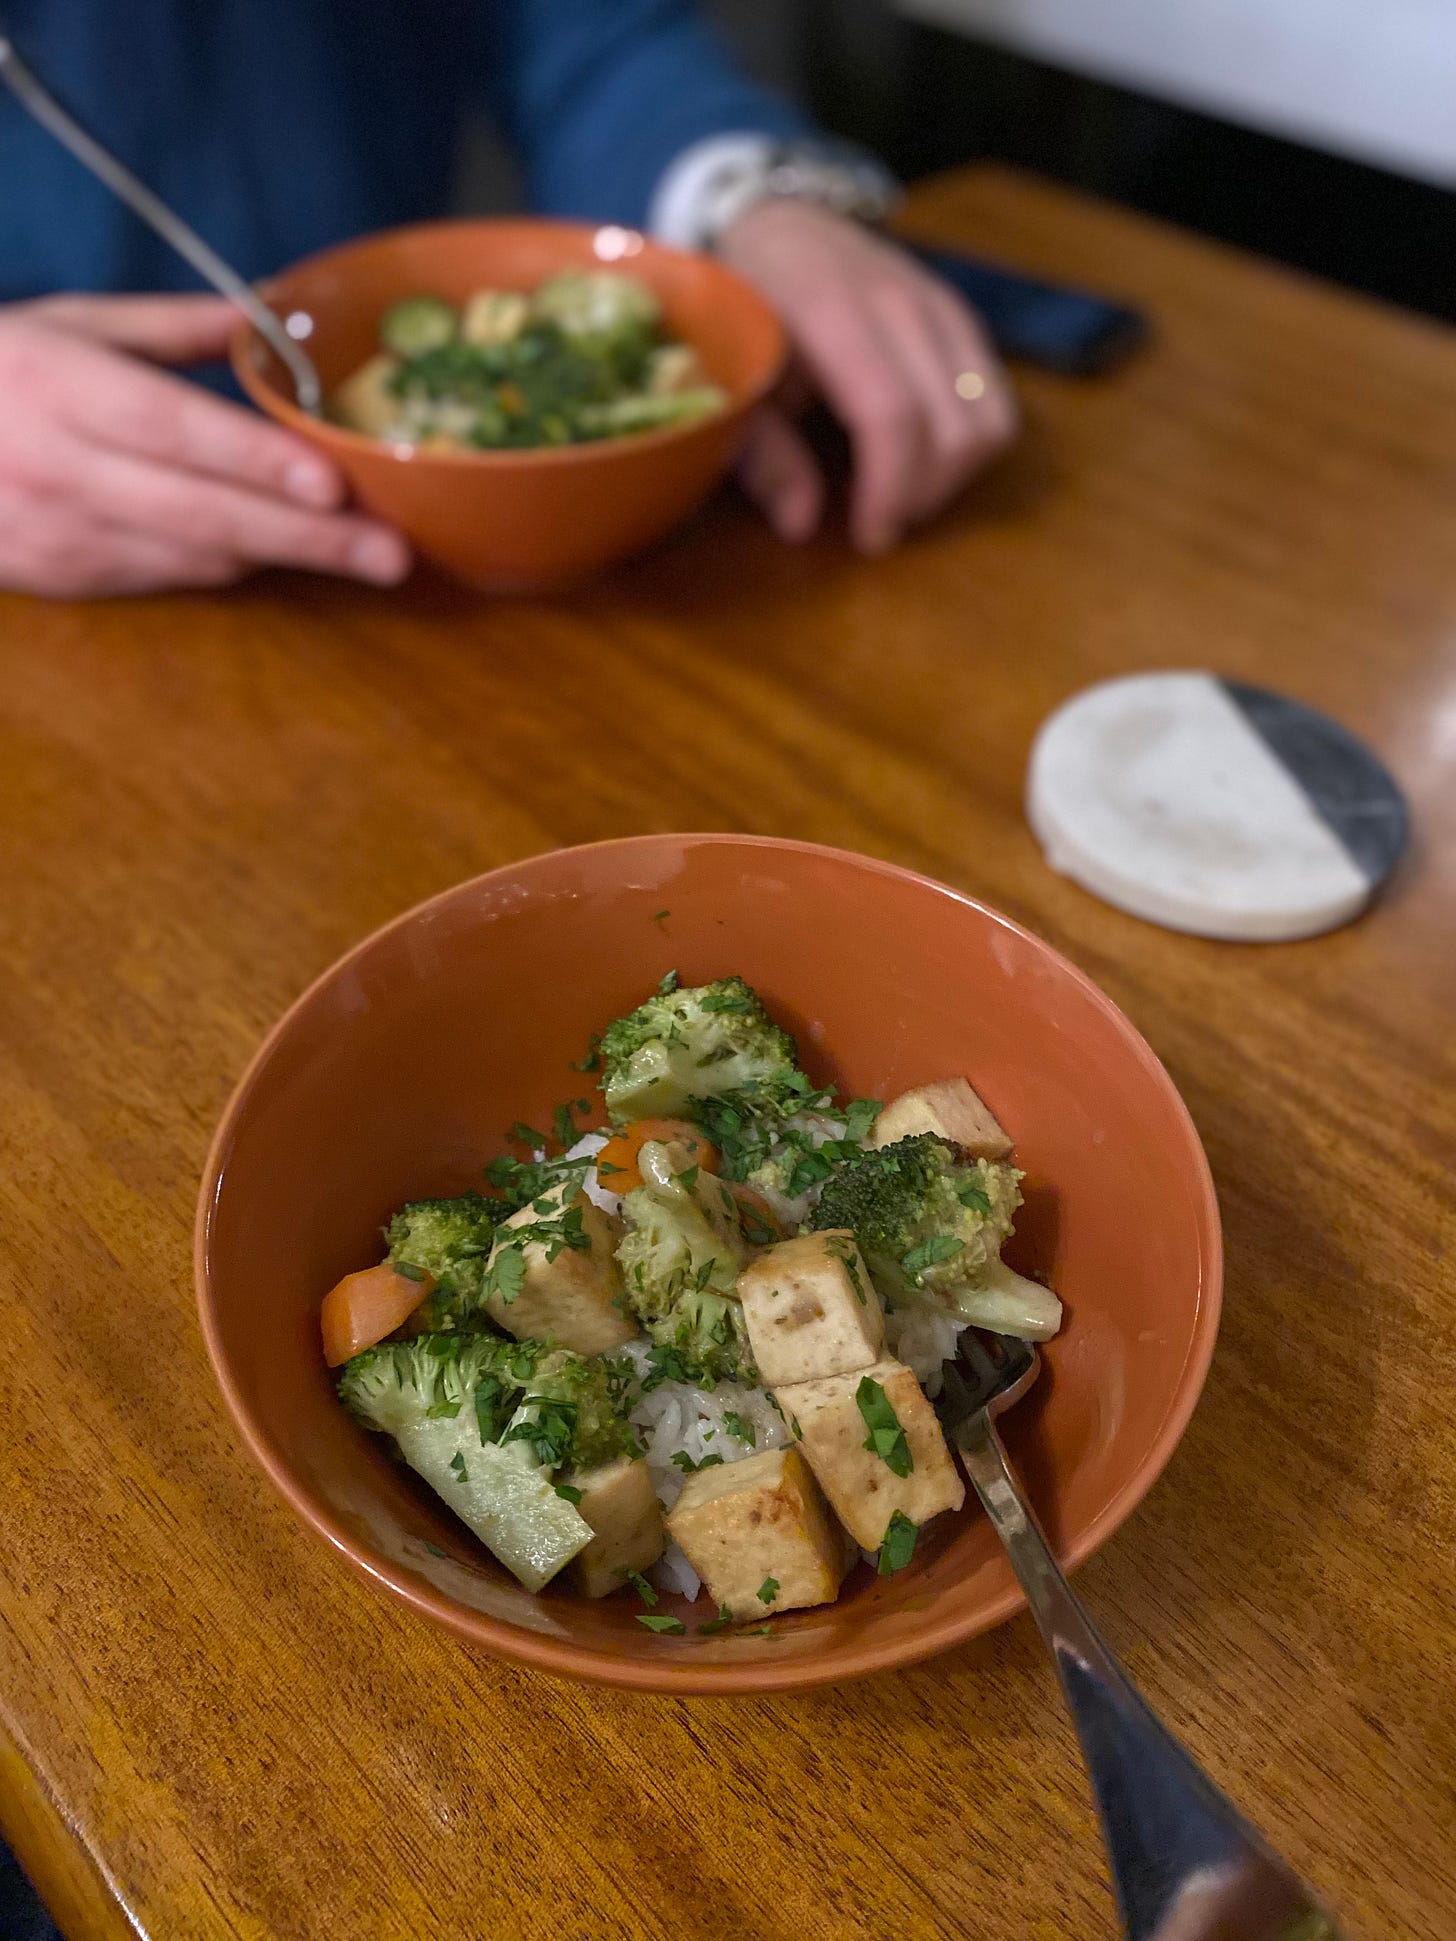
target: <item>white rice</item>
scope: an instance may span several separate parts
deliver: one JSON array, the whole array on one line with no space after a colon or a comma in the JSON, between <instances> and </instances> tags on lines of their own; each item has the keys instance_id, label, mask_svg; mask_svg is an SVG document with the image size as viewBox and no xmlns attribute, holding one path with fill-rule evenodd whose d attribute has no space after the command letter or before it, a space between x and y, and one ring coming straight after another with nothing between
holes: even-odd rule
<instances>
[{"instance_id":1,"label":"white rice","mask_svg":"<svg viewBox=\"0 0 1456 1941\"><path fill-rule=\"evenodd\" d=\"M959 1338L968 1324L925 1303L915 1303L899 1309L887 1308L885 1330L886 1354L908 1364L932 1399L940 1392L942 1363L956 1355Z\"/></svg>"},{"instance_id":2,"label":"white rice","mask_svg":"<svg viewBox=\"0 0 1456 1941\"><path fill-rule=\"evenodd\" d=\"M583 1179L583 1190L588 1198L602 1210L615 1217L621 1215L622 1195L607 1191L600 1183L594 1165ZM562 1155L567 1161L589 1157L594 1158L608 1142L610 1135L603 1131L592 1131L583 1135Z\"/></svg>"},{"instance_id":3,"label":"white rice","mask_svg":"<svg viewBox=\"0 0 1456 1941\"><path fill-rule=\"evenodd\" d=\"M714 1454L728 1464L766 1449L784 1446L792 1439L784 1421L764 1388L725 1382L708 1391L680 1381L666 1381L641 1396L631 1418L644 1444L650 1475L664 1508L671 1510L683 1486L686 1474L671 1458L680 1451L697 1463ZM659 1587L696 1599L702 1582L677 1545L671 1543L652 1574ZM650 1342L640 1338L623 1348L643 1374L648 1371ZM735 1412L754 1432L754 1442L744 1442L728 1430L724 1417Z\"/></svg>"}]
</instances>

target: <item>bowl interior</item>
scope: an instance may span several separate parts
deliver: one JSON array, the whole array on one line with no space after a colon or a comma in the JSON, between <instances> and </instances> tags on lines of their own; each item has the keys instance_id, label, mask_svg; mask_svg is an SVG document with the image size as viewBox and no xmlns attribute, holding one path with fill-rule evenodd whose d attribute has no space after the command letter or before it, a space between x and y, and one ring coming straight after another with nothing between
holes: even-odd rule
<instances>
[{"instance_id":1,"label":"bowl interior","mask_svg":"<svg viewBox=\"0 0 1456 1941\"><path fill-rule=\"evenodd\" d=\"M481 287L529 290L566 267L618 269L646 281L661 302L667 334L695 345L712 379L739 405L759 396L774 383L785 354L782 330L770 308L746 283L711 259L666 248L624 228L493 218L415 225L359 239L314 256L272 278L263 293L281 314L309 320L302 342L318 368L326 395L377 350L377 321L393 302L412 294L431 293L458 304ZM291 382L271 350L245 325L241 325L236 353L240 374L258 402L287 414L295 412ZM470 454L515 460L540 454Z\"/></svg>"},{"instance_id":2,"label":"bowl interior","mask_svg":"<svg viewBox=\"0 0 1456 1941\"><path fill-rule=\"evenodd\" d=\"M816 1682L921 1656L1000 1620L1020 1599L988 1524L972 1509L930 1527L914 1566L885 1581L859 1570L837 1605L777 1619L766 1638L673 1639L644 1631L627 1596L591 1603L556 1590L531 1598L336 1404L316 1339L317 1302L337 1277L378 1257L380 1224L402 1200L471 1186L515 1119L541 1124L559 1101L592 1096L593 1080L572 1069L594 1032L676 968L686 982L742 973L794 1031L814 1077L878 1098L944 1075L968 1074L1016 1138L1027 1203L1007 1257L1057 1286L1069 1315L1035 1392L1005 1423L1008 1443L1061 1553L1079 1560L1129 1512L1167 1458L1197 1398L1216 1330L1220 1267L1217 1209L1198 1138L1165 1072L1119 1012L1062 958L1008 921L919 877L840 852L746 837L649 837L541 856L465 885L398 920L328 972L275 1029L238 1090L217 1137L198 1220L198 1275L204 1327L226 1396L253 1450L300 1513L362 1569L469 1638L559 1669L662 1689L733 1690Z\"/></svg>"}]
</instances>

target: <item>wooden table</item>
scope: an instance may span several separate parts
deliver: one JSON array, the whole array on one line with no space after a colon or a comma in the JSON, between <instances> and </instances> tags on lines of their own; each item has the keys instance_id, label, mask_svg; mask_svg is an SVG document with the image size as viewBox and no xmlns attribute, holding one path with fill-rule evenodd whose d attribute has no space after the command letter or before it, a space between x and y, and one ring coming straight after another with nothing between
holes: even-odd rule
<instances>
[{"instance_id":1,"label":"wooden table","mask_svg":"<svg viewBox=\"0 0 1456 1941\"><path fill-rule=\"evenodd\" d=\"M193 1313L188 1244L195 1186L213 1119L263 1027L339 950L397 910L456 880L540 848L644 829L744 828L861 847L965 885L1038 928L1106 985L1164 1055L1202 1130L1222 1193L1230 1251L1225 1329L1203 1404L1165 1479L1080 1584L1157 1708L1367 1941L1456 1934L1452 1607L1456 1496L1451 1238L1456 967L1456 340L1449 334L1026 179L982 169L917 194L916 227L1148 305L1158 346L1116 379L1086 386L1027 376L1028 437L995 481L890 560L861 564L836 537L785 551L730 498L660 554L562 606L494 605L427 582L390 597L278 577L229 595L77 607L0 599L0 1297L4 1321L0 1623L4 1827L77 1937L644 1937L1091 1938L1115 1932L1087 1791L1049 1667L1027 1618L942 1660L874 1682L763 1703L661 1701L570 1686L474 1655L363 1588L296 1525L244 1457L216 1398ZM1413 859L1369 920L1328 939L1287 947L1223 947L1141 926L1048 873L1020 816L1021 777L1035 724L1073 688L1125 669L1192 665L1277 684L1360 728L1409 789L1418 836Z\"/></svg>"}]
</instances>

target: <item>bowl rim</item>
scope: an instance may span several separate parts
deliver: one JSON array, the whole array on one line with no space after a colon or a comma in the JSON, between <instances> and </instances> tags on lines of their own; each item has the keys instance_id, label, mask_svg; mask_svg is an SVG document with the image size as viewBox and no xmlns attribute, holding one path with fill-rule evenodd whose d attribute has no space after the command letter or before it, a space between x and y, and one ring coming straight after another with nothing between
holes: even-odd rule
<instances>
[{"instance_id":1,"label":"bowl rim","mask_svg":"<svg viewBox=\"0 0 1456 1941\"><path fill-rule=\"evenodd\" d=\"M527 216L479 217L466 216L397 225L342 241L290 263L258 283L258 293L266 303L281 282L302 272L325 268L363 246L403 236L448 231L526 228L586 237L606 228L625 228L655 254L693 259L738 287L769 326L774 351L762 375L713 409L685 422L573 444L474 450L424 450L412 445L397 445L307 413L257 367L252 352L263 340L247 316L239 317L229 337L228 354L231 371L254 405L269 416L312 438L338 442L346 450L370 452L401 463L475 467L508 471L527 465L580 465L624 449L649 451L746 414L772 392L784 374L790 349L779 315L747 279L716 259L676 248L630 226Z\"/></svg>"},{"instance_id":2,"label":"bowl rim","mask_svg":"<svg viewBox=\"0 0 1456 1941\"><path fill-rule=\"evenodd\" d=\"M959 904L1043 952L1110 1021L1145 1074L1165 1092L1187 1137L1195 1178L1199 1268L1192 1339L1156 1432L1141 1462L1075 1540L1056 1553L1068 1574L1094 1553L1138 1507L1169 1462L1200 1399L1216 1343L1222 1303L1223 1243L1218 1201L1209 1163L1191 1114L1163 1062L1117 1004L1078 966L1025 926L979 899L918 871L864 853L798 839L733 832L653 832L534 852L434 893L368 933L316 976L267 1031L229 1096L209 1146L194 1219L194 1282L200 1328L219 1390L249 1455L303 1523L363 1577L472 1645L519 1664L593 1683L666 1695L748 1696L802 1689L886 1672L930 1658L991 1630L1025 1608L1026 1598L1014 1582L980 1611L930 1621L890 1647L849 1643L829 1648L807 1662L695 1664L686 1652L680 1665L665 1650L661 1662L624 1657L535 1632L469 1608L428 1584L407 1579L346 1528L273 1451L234 1382L224 1354L210 1257L213 1218L239 1121L268 1062L315 996L385 939L439 907L551 857L633 853L665 844L731 846L816 857L900 880Z\"/></svg>"}]
</instances>

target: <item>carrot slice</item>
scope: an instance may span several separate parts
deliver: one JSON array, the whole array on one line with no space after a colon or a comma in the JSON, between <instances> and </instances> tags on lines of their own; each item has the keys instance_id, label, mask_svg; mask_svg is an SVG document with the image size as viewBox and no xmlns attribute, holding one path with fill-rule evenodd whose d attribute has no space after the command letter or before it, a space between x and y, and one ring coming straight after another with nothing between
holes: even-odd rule
<instances>
[{"instance_id":1,"label":"carrot slice","mask_svg":"<svg viewBox=\"0 0 1456 1941\"><path fill-rule=\"evenodd\" d=\"M741 1231L750 1246L766 1246L774 1244L784 1237L782 1225L769 1200L755 1189L740 1182L729 1182L729 1190L737 1204Z\"/></svg>"},{"instance_id":2,"label":"carrot slice","mask_svg":"<svg viewBox=\"0 0 1456 1941\"><path fill-rule=\"evenodd\" d=\"M398 1272L392 1262L384 1261L373 1267L346 1275L325 1297L319 1314L325 1362L331 1367L339 1366L366 1348L376 1344L399 1328L434 1286L428 1275L418 1280Z\"/></svg>"},{"instance_id":3,"label":"carrot slice","mask_svg":"<svg viewBox=\"0 0 1456 1941\"><path fill-rule=\"evenodd\" d=\"M614 1135L596 1156L599 1181L608 1192L625 1193L645 1184L637 1163L643 1146L650 1142L675 1145L684 1154L683 1169L696 1165L709 1172L716 1173L721 1163L718 1151L691 1122L663 1118L634 1121Z\"/></svg>"}]
</instances>

